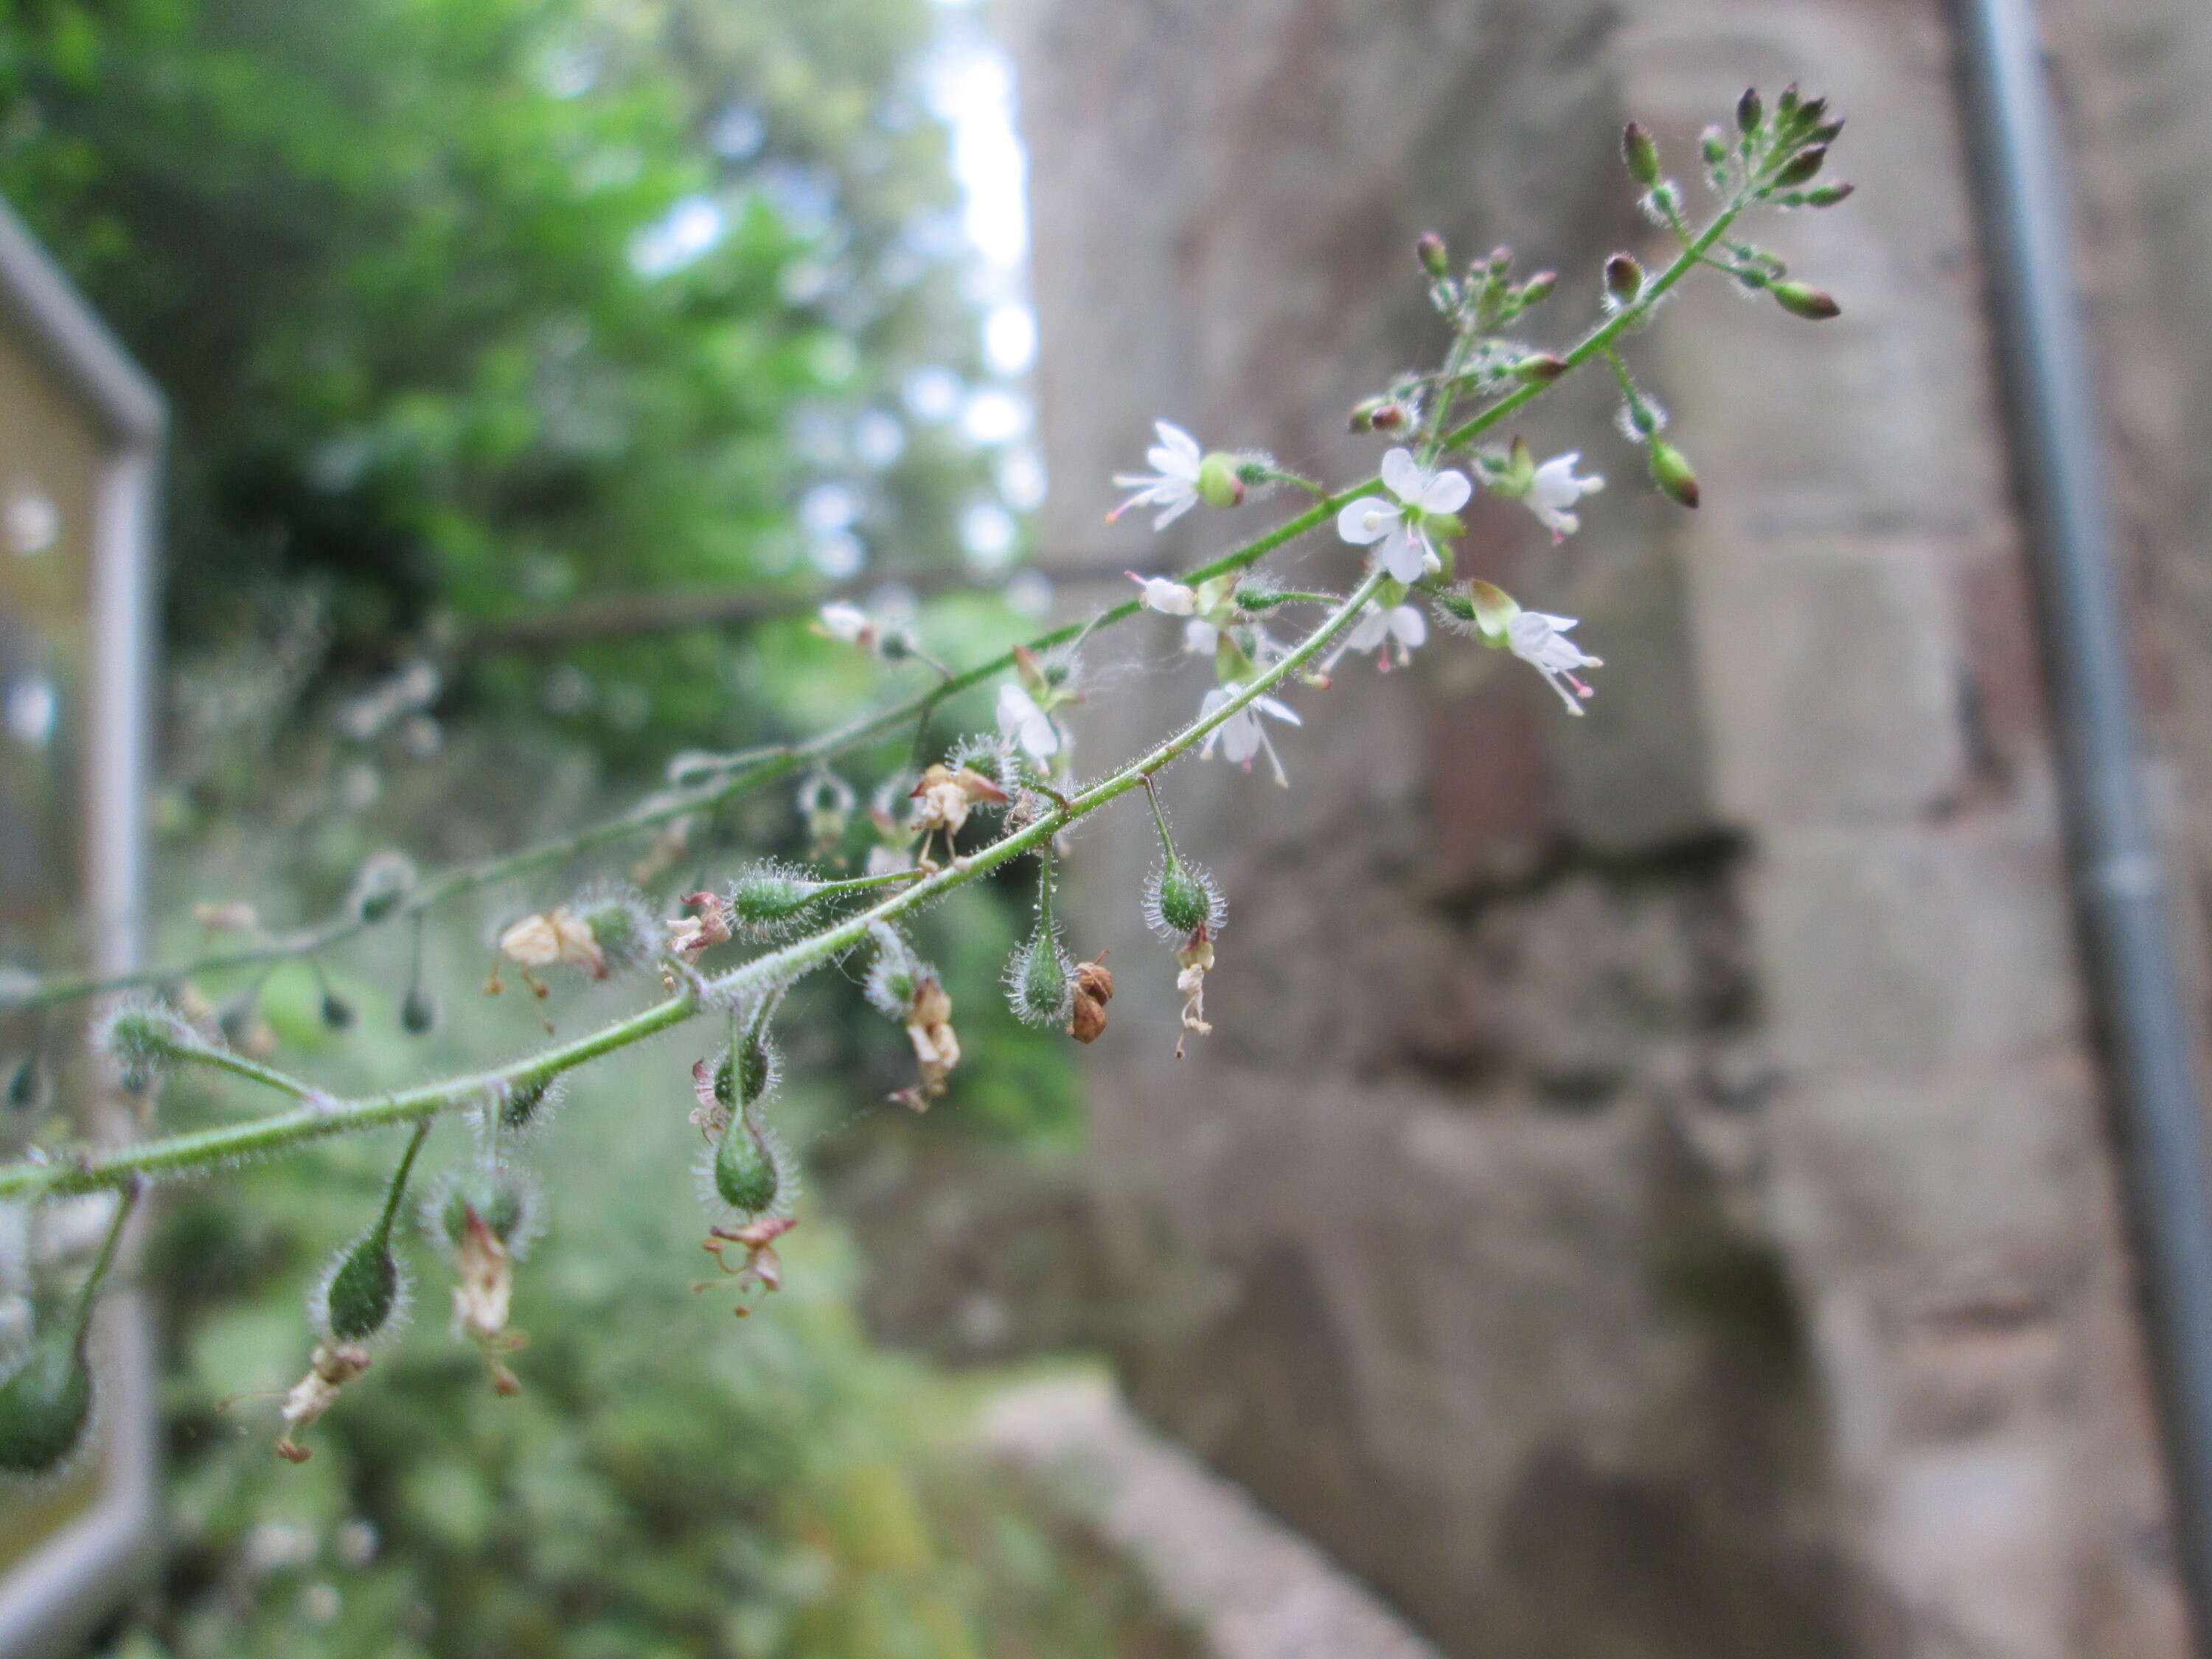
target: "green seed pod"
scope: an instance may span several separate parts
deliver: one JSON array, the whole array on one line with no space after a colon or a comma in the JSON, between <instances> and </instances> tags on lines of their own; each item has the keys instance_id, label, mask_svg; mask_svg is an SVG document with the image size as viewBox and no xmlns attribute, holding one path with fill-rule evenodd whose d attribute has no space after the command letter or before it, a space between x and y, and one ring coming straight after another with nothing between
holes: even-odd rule
<instances>
[{"instance_id":1,"label":"green seed pod","mask_svg":"<svg viewBox=\"0 0 2212 1659\"><path fill-rule=\"evenodd\" d=\"M755 1028L738 1037L725 1053L714 1073L714 1090L717 1103L735 1113L759 1101L773 1085L776 1068L775 1054L764 1033Z\"/></svg>"},{"instance_id":2,"label":"green seed pod","mask_svg":"<svg viewBox=\"0 0 2212 1659\"><path fill-rule=\"evenodd\" d=\"M766 1213L776 1205L783 1187L781 1163L769 1132L757 1127L750 1117L739 1116L726 1128L716 1146L712 1170L715 1194L740 1215L754 1218Z\"/></svg>"},{"instance_id":3,"label":"green seed pod","mask_svg":"<svg viewBox=\"0 0 2212 1659\"><path fill-rule=\"evenodd\" d=\"M391 1249L388 1227L380 1222L356 1242L338 1261L321 1290L317 1323L336 1342L365 1343L385 1329L404 1297L401 1270Z\"/></svg>"},{"instance_id":4,"label":"green seed pod","mask_svg":"<svg viewBox=\"0 0 2212 1659\"><path fill-rule=\"evenodd\" d=\"M572 900L570 908L589 931L610 972L650 962L657 954L663 937L656 914L633 887L596 883Z\"/></svg>"},{"instance_id":5,"label":"green seed pod","mask_svg":"<svg viewBox=\"0 0 2212 1659\"><path fill-rule=\"evenodd\" d=\"M12 1114L30 1115L43 1110L50 1095L49 1075L39 1054L35 1052L24 1056L9 1073L5 1092L6 1107Z\"/></svg>"},{"instance_id":6,"label":"green seed pod","mask_svg":"<svg viewBox=\"0 0 2212 1659\"><path fill-rule=\"evenodd\" d=\"M1148 924L1158 936L1174 942L1186 940L1203 926L1209 933L1218 933L1225 921L1225 902L1214 879L1203 868L1193 867L1171 854L1152 876L1146 894L1146 915Z\"/></svg>"},{"instance_id":7,"label":"green seed pod","mask_svg":"<svg viewBox=\"0 0 2212 1659\"><path fill-rule=\"evenodd\" d=\"M404 1030L411 1035L425 1035L431 1031L437 1023L438 1010L435 1000L425 988L417 984L410 986L402 1005L399 1019Z\"/></svg>"},{"instance_id":8,"label":"green seed pod","mask_svg":"<svg viewBox=\"0 0 2212 1659\"><path fill-rule=\"evenodd\" d=\"M1057 936L1042 921L1031 939L1017 950L1008 966L1006 979L1010 1004L1016 1016L1025 1023L1047 1029L1065 1028L1072 1009L1071 976L1073 969Z\"/></svg>"},{"instance_id":9,"label":"green seed pod","mask_svg":"<svg viewBox=\"0 0 2212 1659\"><path fill-rule=\"evenodd\" d=\"M1196 489L1206 504L1217 507L1229 507L1242 504L1247 491L1235 456L1216 451L1202 458L1196 481Z\"/></svg>"},{"instance_id":10,"label":"green seed pod","mask_svg":"<svg viewBox=\"0 0 2212 1659\"><path fill-rule=\"evenodd\" d=\"M757 934L773 931L799 918L817 896L818 884L770 866L762 866L740 876L730 889L726 906L736 922Z\"/></svg>"},{"instance_id":11,"label":"green seed pod","mask_svg":"<svg viewBox=\"0 0 2212 1659\"><path fill-rule=\"evenodd\" d=\"M1810 320L1825 320L1839 316L1841 308L1838 302L1826 292L1794 281L1773 283L1770 291L1784 310L1798 317Z\"/></svg>"},{"instance_id":12,"label":"green seed pod","mask_svg":"<svg viewBox=\"0 0 2212 1659\"><path fill-rule=\"evenodd\" d=\"M1662 489L1681 506L1693 509L1698 507L1700 495L1699 486L1691 465L1681 452L1666 441L1655 437L1650 445L1650 465L1651 477Z\"/></svg>"},{"instance_id":13,"label":"green seed pod","mask_svg":"<svg viewBox=\"0 0 2212 1659\"><path fill-rule=\"evenodd\" d=\"M81 1443L89 1421L93 1401L93 1381L81 1330L54 1331L37 1338L0 1386L0 1471L22 1476L40 1476L58 1468Z\"/></svg>"},{"instance_id":14,"label":"green seed pod","mask_svg":"<svg viewBox=\"0 0 2212 1659\"><path fill-rule=\"evenodd\" d=\"M516 1085L510 1089L501 1105L499 1117L501 1127L511 1130L520 1130L531 1125L555 1092L557 1079L544 1078Z\"/></svg>"}]
</instances>

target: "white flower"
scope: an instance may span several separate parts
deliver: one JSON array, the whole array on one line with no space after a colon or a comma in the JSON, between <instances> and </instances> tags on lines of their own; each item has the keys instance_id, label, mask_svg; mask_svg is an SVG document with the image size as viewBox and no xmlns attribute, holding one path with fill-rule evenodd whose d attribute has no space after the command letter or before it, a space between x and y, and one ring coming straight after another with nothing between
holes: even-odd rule
<instances>
[{"instance_id":1,"label":"white flower","mask_svg":"<svg viewBox=\"0 0 2212 1659\"><path fill-rule=\"evenodd\" d=\"M1060 736L1051 719L1018 684L1010 681L1001 685L997 703L997 721L1001 735L1016 743L1036 760L1042 762L1053 756L1060 747Z\"/></svg>"},{"instance_id":2,"label":"white flower","mask_svg":"<svg viewBox=\"0 0 2212 1659\"><path fill-rule=\"evenodd\" d=\"M1333 667L1336 659L1346 651L1382 652L1380 665L1384 672L1390 669L1393 646L1399 665L1409 665L1411 653L1426 642L1429 625L1424 611L1413 605L1401 605L1386 611L1370 601L1364 607L1361 617L1324 667Z\"/></svg>"},{"instance_id":3,"label":"white flower","mask_svg":"<svg viewBox=\"0 0 2212 1659\"><path fill-rule=\"evenodd\" d=\"M1513 653L1534 666L1557 690L1572 714L1584 714L1579 700L1592 696L1593 691L1572 671L1583 667L1602 666L1601 659L1585 653L1577 643L1565 636L1567 630L1577 626L1576 619L1525 610L1516 612L1506 624L1507 644Z\"/></svg>"},{"instance_id":4,"label":"white flower","mask_svg":"<svg viewBox=\"0 0 2212 1659\"><path fill-rule=\"evenodd\" d=\"M1395 580L1409 583L1420 578L1434 557L1422 520L1425 515L1446 516L1457 513L1472 495L1472 485L1466 475L1454 469L1431 473L1419 465L1409 451L1400 447L1387 453L1381 465L1382 478L1395 501L1379 496L1364 496L1346 505L1339 514L1336 526L1342 539L1357 545L1375 545L1377 562Z\"/></svg>"},{"instance_id":5,"label":"white flower","mask_svg":"<svg viewBox=\"0 0 2212 1659\"><path fill-rule=\"evenodd\" d=\"M1259 717L1262 713L1294 726L1303 725L1299 715L1279 701L1262 696L1245 705L1208 734L1200 750L1201 758L1211 757L1218 742L1226 758L1249 770L1255 754L1265 753L1278 785L1287 788L1287 776ZM1230 683L1208 690L1200 705L1200 719L1207 719L1242 692L1240 684Z\"/></svg>"},{"instance_id":6,"label":"white flower","mask_svg":"<svg viewBox=\"0 0 2212 1659\"><path fill-rule=\"evenodd\" d=\"M1150 504L1162 508L1153 520L1153 529L1159 530L1194 507L1200 499L1198 481L1204 455L1196 440L1185 430L1163 419L1154 422L1160 442L1146 452L1146 459L1157 471L1152 475L1115 474L1113 482L1118 486L1135 492L1107 515L1110 523L1133 507Z\"/></svg>"},{"instance_id":7,"label":"white flower","mask_svg":"<svg viewBox=\"0 0 2212 1659\"><path fill-rule=\"evenodd\" d=\"M1125 573L1140 589L1140 604L1146 608L1164 614L1188 617L1194 614L1197 600L1196 592L1187 585L1161 577L1144 577L1132 571Z\"/></svg>"},{"instance_id":8,"label":"white flower","mask_svg":"<svg viewBox=\"0 0 2212 1659\"><path fill-rule=\"evenodd\" d=\"M1579 516L1571 510L1583 495L1598 493L1605 487L1602 476L1575 477L1573 470L1579 459L1579 452L1568 452L1553 458L1536 468L1525 500L1530 510L1552 533L1555 545L1579 529Z\"/></svg>"},{"instance_id":9,"label":"white flower","mask_svg":"<svg viewBox=\"0 0 2212 1659\"><path fill-rule=\"evenodd\" d=\"M1209 656L1215 653L1220 635L1218 628L1213 623L1204 619L1194 617L1184 624L1184 649L1186 653Z\"/></svg>"},{"instance_id":10,"label":"white flower","mask_svg":"<svg viewBox=\"0 0 2212 1659\"><path fill-rule=\"evenodd\" d=\"M841 600L824 604L818 612L814 631L825 638L866 650L874 650L881 637L881 630L873 618L860 607Z\"/></svg>"}]
</instances>

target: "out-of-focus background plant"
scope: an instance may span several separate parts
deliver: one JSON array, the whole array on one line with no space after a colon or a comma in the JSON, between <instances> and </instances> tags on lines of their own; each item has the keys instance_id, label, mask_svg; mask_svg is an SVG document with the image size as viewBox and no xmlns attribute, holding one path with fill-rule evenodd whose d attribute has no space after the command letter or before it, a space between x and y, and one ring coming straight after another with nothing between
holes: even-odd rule
<instances>
[{"instance_id":1,"label":"out-of-focus background plant","mask_svg":"<svg viewBox=\"0 0 2212 1659\"><path fill-rule=\"evenodd\" d=\"M33 1L0 26L0 185L172 398L157 949L199 942L191 905L250 893L272 925L326 914L370 851L396 842L435 860L506 848L631 792L682 747L739 747L848 708L875 671L811 637L801 619L826 582L1003 567L1040 485L1016 394L1022 342L988 356L931 75L943 72L946 18L919 0L382 0L305 8L272 0ZM297 1470L270 1456L270 1389L299 1371L306 1286L374 1204L390 1146L342 1146L169 1195L147 1260L169 1323L167 1409L177 1540L163 1591L115 1638L118 1655L1012 1655L1178 1650L1117 1567L940 1443L959 1400L951 1384L870 1347L852 1312L849 1254L825 1221L805 1229L787 1291L744 1326L688 1282L701 1272L680 1056L663 1044L593 1074L537 1148L557 1203L520 1291L525 1395L493 1401L468 1353L443 1341L443 1281L427 1274L418 1327ZM225 1003L251 998L246 1031L368 1087L539 1034L526 996L458 1006L509 891L360 957L200 987ZM1076 1133L1072 1072L1054 1043L1012 1023L994 982L1018 924L999 896L965 893L938 924L975 1080L954 1111L893 1133L984 1136L1032 1157L1065 1156ZM817 1146L874 1133L897 1033L837 1018L841 985L816 988L805 1074L802 1104ZM916 629L936 648L963 655L1014 638L1020 620L1000 598L933 601ZM798 817L781 793L693 839L683 858L709 858L724 835L797 844ZM680 624L690 594L759 596L762 619ZM403 1030L401 1000L417 973L447 996L433 1032ZM512 624L552 617L557 663ZM430 1163L459 1152L458 1123L431 1141ZM179 1093L179 1121L217 1106Z\"/></svg>"}]
</instances>

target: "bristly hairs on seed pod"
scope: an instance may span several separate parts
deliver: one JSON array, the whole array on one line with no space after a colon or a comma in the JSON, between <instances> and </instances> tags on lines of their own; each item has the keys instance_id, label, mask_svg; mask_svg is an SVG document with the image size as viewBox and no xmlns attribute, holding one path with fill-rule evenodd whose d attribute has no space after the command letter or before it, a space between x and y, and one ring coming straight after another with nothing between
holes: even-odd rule
<instances>
[{"instance_id":1,"label":"bristly hairs on seed pod","mask_svg":"<svg viewBox=\"0 0 2212 1659\"><path fill-rule=\"evenodd\" d=\"M412 1302L412 1276L393 1249L393 1233L416 1158L435 1121L428 1117L418 1121L387 1185L380 1212L367 1231L337 1252L320 1277L309 1298L310 1322L321 1342L368 1346L396 1334L405 1324Z\"/></svg>"},{"instance_id":2,"label":"bristly hairs on seed pod","mask_svg":"<svg viewBox=\"0 0 2212 1659\"><path fill-rule=\"evenodd\" d=\"M420 1225L434 1244L450 1259L460 1248L465 1231L465 1207L472 1209L513 1258L521 1260L544 1228L542 1187L532 1171L503 1157L478 1153L462 1164L442 1172L428 1187L418 1211Z\"/></svg>"},{"instance_id":3,"label":"bristly hairs on seed pod","mask_svg":"<svg viewBox=\"0 0 2212 1659\"><path fill-rule=\"evenodd\" d=\"M1062 943L1053 910L1053 875L1048 851L1039 854L1036 916L1032 933L1012 953L1004 974L1010 1006L1018 1018L1036 1028L1060 1030L1067 1028L1073 1009L1073 963Z\"/></svg>"},{"instance_id":4,"label":"bristly hairs on seed pod","mask_svg":"<svg viewBox=\"0 0 2212 1659\"><path fill-rule=\"evenodd\" d=\"M1015 745L996 733L977 733L963 737L947 751L945 764L956 774L964 769L975 770L1012 798L1025 784L1024 757ZM984 799L975 802L970 813L983 813L1001 810L1005 804Z\"/></svg>"},{"instance_id":5,"label":"bristly hairs on seed pod","mask_svg":"<svg viewBox=\"0 0 2212 1659\"><path fill-rule=\"evenodd\" d=\"M1218 934L1226 924L1226 899L1214 877L1203 866L1168 855L1152 871L1143 894L1145 922L1158 937L1172 943L1182 943L1202 925L1210 935Z\"/></svg>"},{"instance_id":6,"label":"bristly hairs on seed pod","mask_svg":"<svg viewBox=\"0 0 2212 1659\"><path fill-rule=\"evenodd\" d=\"M540 1133L556 1115L565 1097L568 1085L567 1073L558 1073L552 1076L508 1085L502 1088L486 1090L486 1098L470 1112L480 1139L511 1136L526 1140Z\"/></svg>"},{"instance_id":7,"label":"bristly hairs on seed pod","mask_svg":"<svg viewBox=\"0 0 2212 1659\"><path fill-rule=\"evenodd\" d=\"M97 1051L109 1056L120 1071L126 1088L138 1094L177 1062L190 1058L206 1046L192 1026L175 1007L158 997L133 997L117 1004L95 1025L91 1042Z\"/></svg>"},{"instance_id":8,"label":"bristly hairs on seed pod","mask_svg":"<svg viewBox=\"0 0 2212 1659\"><path fill-rule=\"evenodd\" d=\"M784 939L804 928L818 898L822 884L802 868L777 860L764 860L750 863L739 871L725 894L725 908L733 931L742 937L762 944Z\"/></svg>"},{"instance_id":9,"label":"bristly hairs on seed pod","mask_svg":"<svg viewBox=\"0 0 2212 1659\"><path fill-rule=\"evenodd\" d=\"M657 912L636 887L627 883L604 879L587 884L569 902L569 908L590 930L611 974L647 966L658 960L665 932Z\"/></svg>"},{"instance_id":10,"label":"bristly hairs on seed pod","mask_svg":"<svg viewBox=\"0 0 2212 1659\"><path fill-rule=\"evenodd\" d=\"M877 953L864 979L863 990L870 1003L889 1018L904 1021L923 981L933 975L935 969L921 959L900 932L888 922L872 923L868 931Z\"/></svg>"},{"instance_id":11,"label":"bristly hairs on seed pod","mask_svg":"<svg viewBox=\"0 0 2212 1659\"><path fill-rule=\"evenodd\" d=\"M325 1343L348 1342L374 1347L394 1340L408 1323L414 1306L414 1276L404 1260L389 1249L388 1237L384 1258L392 1269L388 1299L374 1323L344 1319L345 1292L339 1291L340 1310L333 1316L332 1294L341 1277L364 1251L374 1249L374 1230L336 1249L327 1261L309 1296L309 1321L318 1340Z\"/></svg>"}]
</instances>

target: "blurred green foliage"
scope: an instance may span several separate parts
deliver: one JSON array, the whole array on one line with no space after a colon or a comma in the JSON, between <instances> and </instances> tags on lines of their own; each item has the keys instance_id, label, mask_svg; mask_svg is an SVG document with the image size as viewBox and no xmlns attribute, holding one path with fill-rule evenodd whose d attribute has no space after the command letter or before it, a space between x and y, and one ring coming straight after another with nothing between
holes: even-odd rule
<instances>
[{"instance_id":1,"label":"blurred green foliage","mask_svg":"<svg viewBox=\"0 0 2212 1659\"><path fill-rule=\"evenodd\" d=\"M0 28L0 185L172 397L177 416L166 536L173 643L183 652L260 630L305 592L315 600L327 661L359 676L419 651L440 659L466 695L501 696L506 714L547 700L629 746L647 726L683 741L729 741L742 677L726 642L694 637L579 651L550 695L539 663L477 660L465 648L476 624L591 596L807 577L794 502L826 483L823 511L908 569L948 557L956 510L981 486L985 461L951 430L908 418L896 388L918 363L975 376L976 321L961 297L944 131L923 106L918 60L933 24L926 0L14 0Z\"/></svg>"}]
</instances>

